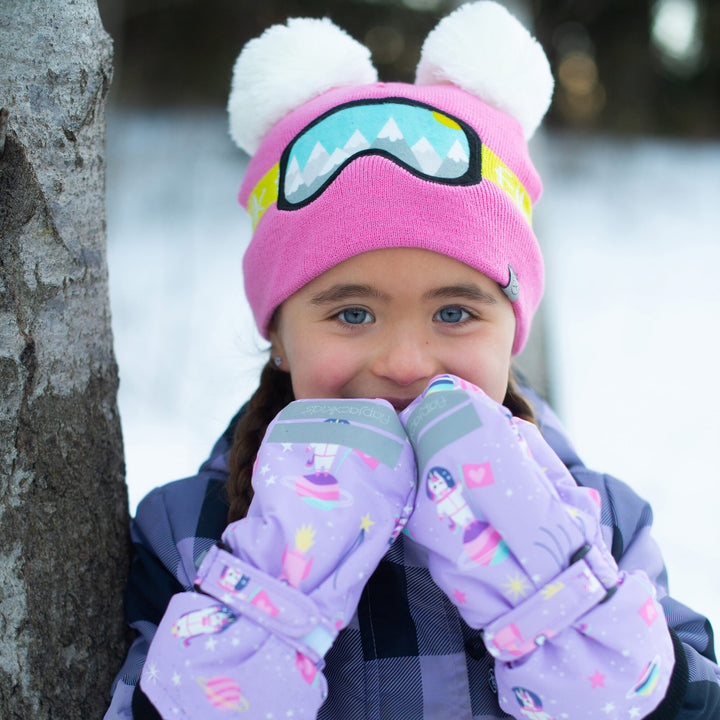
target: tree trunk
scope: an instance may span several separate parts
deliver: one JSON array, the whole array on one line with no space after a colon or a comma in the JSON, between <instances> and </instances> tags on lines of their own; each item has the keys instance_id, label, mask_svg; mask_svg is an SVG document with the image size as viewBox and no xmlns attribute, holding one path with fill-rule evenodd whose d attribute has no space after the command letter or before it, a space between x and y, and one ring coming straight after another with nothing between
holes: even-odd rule
<instances>
[{"instance_id":1,"label":"tree trunk","mask_svg":"<svg viewBox=\"0 0 720 720\"><path fill-rule=\"evenodd\" d=\"M0 0L0 105L10 112L0 116L0 719L46 720L101 718L107 705L110 685L126 649L122 602L129 555L128 516L119 418L116 403L117 369L112 348L105 245L104 184L104 103L111 73L112 44L102 27L94 0Z\"/></svg>"}]
</instances>

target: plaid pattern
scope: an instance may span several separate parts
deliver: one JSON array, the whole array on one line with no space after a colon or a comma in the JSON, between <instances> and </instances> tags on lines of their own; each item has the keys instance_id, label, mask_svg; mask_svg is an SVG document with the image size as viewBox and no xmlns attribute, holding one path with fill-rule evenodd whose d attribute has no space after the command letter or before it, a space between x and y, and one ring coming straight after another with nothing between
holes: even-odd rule
<instances>
[{"instance_id":1,"label":"plaid pattern","mask_svg":"<svg viewBox=\"0 0 720 720\"><path fill-rule=\"evenodd\" d=\"M319 713L319 719L368 720L418 720L426 718L491 720L510 717L499 708L494 687L493 661L485 650L479 632L469 628L429 576L424 550L401 534L366 585L353 621L341 634L325 658L329 695ZM146 701L133 697L149 642L172 594L191 587L197 565L208 548L218 540L226 525L227 501L225 492L226 462L234 428L235 418L197 475L154 490L142 501L130 531L136 548L127 595L127 617L139 634L113 687L113 701L105 719L158 717ZM651 717L655 720L720 719L720 675L714 654L712 630L707 620L668 596L666 572L649 533L652 516L649 506L621 481L585 469L559 427L559 422L546 406L535 397L542 433L580 484L595 488L603 496L602 535L622 569L663 568L653 580L675 640L677 667L666 700ZM623 550L633 544L632 566Z\"/></svg>"},{"instance_id":2,"label":"plaid pattern","mask_svg":"<svg viewBox=\"0 0 720 720\"><path fill-rule=\"evenodd\" d=\"M382 561L363 592L354 621L340 636L326 657L329 696L318 715L318 719L343 718L500 718L509 717L499 708L493 688L493 663L486 651L479 632L468 627L444 594L433 582L425 565L423 550L401 535Z\"/></svg>"}]
</instances>

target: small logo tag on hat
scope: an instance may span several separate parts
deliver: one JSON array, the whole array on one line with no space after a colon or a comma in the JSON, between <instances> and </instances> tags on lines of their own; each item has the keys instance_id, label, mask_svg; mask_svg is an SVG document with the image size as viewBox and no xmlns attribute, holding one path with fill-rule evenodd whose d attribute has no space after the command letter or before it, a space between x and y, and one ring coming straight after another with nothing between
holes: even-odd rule
<instances>
[{"instance_id":1,"label":"small logo tag on hat","mask_svg":"<svg viewBox=\"0 0 720 720\"><path fill-rule=\"evenodd\" d=\"M519 281L514 271L510 265L508 265L509 275L509 280L507 286L501 286L504 293L513 304L519 299L520 293L520 288Z\"/></svg>"}]
</instances>

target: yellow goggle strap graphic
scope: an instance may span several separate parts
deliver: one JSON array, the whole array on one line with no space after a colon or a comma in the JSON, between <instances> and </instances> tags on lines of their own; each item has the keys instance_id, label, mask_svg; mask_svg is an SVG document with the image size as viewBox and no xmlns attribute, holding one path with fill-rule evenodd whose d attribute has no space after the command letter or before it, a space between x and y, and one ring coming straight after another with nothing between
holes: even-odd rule
<instances>
[{"instance_id":1,"label":"yellow goggle strap graphic","mask_svg":"<svg viewBox=\"0 0 720 720\"><path fill-rule=\"evenodd\" d=\"M254 230L265 212L271 204L276 203L278 198L279 168L279 163L275 163L270 169L260 180L249 195L247 209L251 219L252 225L252 229Z\"/></svg>"},{"instance_id":2,"label":"yellow goggle strap graphic","mask_svg":"<svg viewBox=\"0 0 720 720\"><path fill-rule=\"evenodd\" d=\"M532 205L529 194L515 174L487 145L482 144L482 179L491 181L507 194L511 200L521 212L530 226L532 227Z\"/></svg>"}]
</instances>

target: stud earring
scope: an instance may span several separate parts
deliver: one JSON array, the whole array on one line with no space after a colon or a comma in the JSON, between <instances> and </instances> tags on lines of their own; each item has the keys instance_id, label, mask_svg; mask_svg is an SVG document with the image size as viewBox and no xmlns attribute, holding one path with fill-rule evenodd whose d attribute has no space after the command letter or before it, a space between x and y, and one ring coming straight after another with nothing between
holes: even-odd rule
<instances>
[{"instance_id":1,"label":"stud earring","mask_svg":"<svg viewBox=\"0 0 720 720\"><path fill-rule=\"evenodd\" d=\"M282 357L280 356L275 356L273 359L275 366L279 368L281 366L282 362Z\"/></svg>"}]
</instances>

